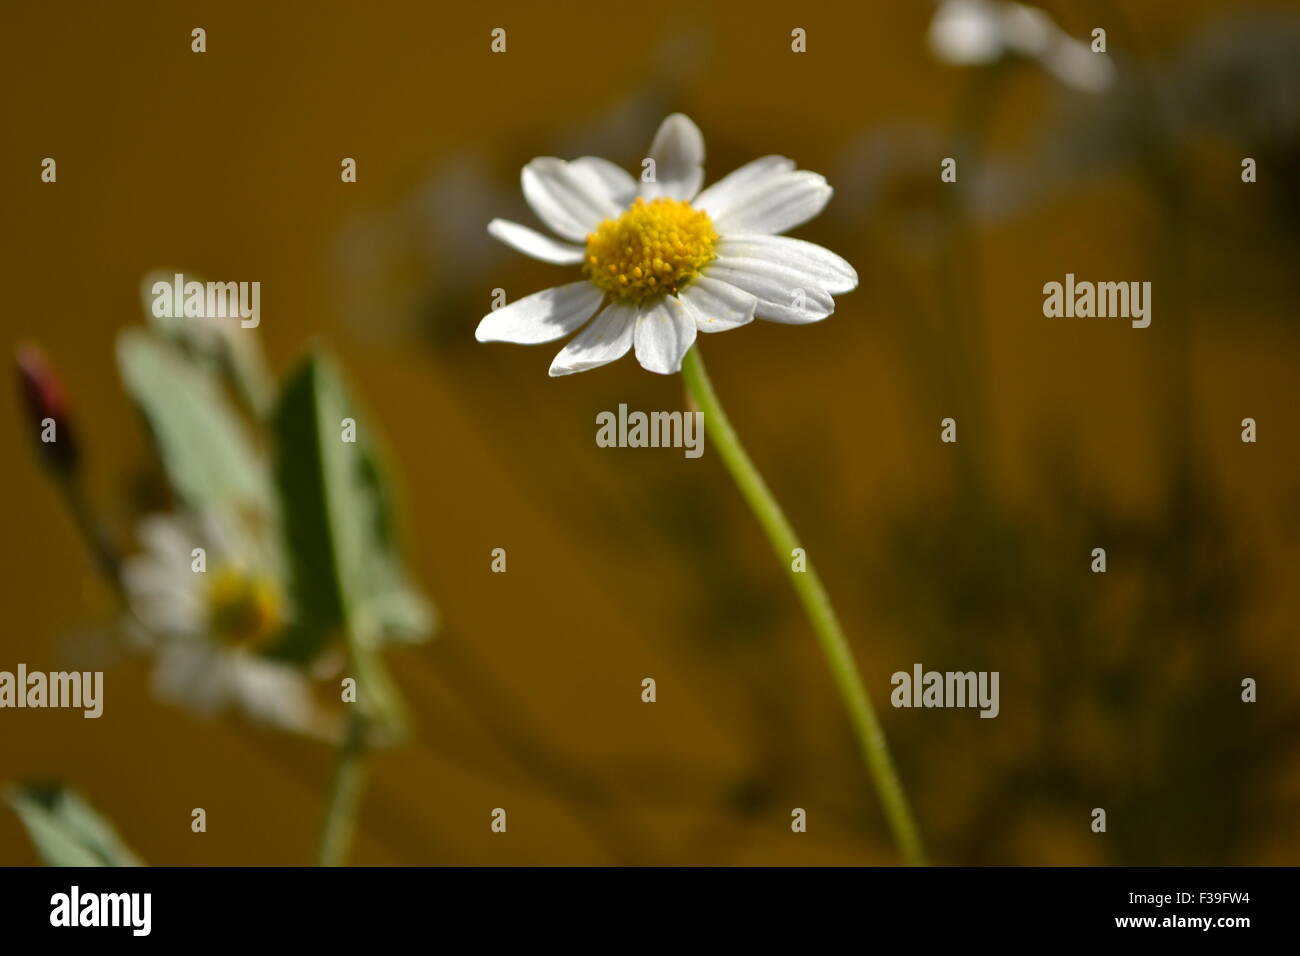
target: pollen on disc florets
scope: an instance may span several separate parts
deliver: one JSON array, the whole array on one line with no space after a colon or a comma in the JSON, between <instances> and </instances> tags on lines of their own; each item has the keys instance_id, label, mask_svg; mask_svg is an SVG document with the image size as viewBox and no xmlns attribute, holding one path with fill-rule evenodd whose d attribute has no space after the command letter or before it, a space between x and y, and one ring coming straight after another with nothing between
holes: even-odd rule
<instances>
[{"instance_id":1,"label":"pollen on disc florets","mask_svg":"<svg viewBox=\"0 0 1300 956\"><path fill-rule=\"evenodd\" d=\"M679 200L661 197L647 201L639 197L619 218L603 220L587 238L584 271L593 283L614 298L626 301L638 301L657 294L678 292L698 276L700 269L714 258L718 236L707 213Z\"/></svg>"},{"instance_id":2,"label":"pollen on disc florets","mask_svg":"<svg viewBox=\"0 0 1300 956\"><path fill-rule=\"evenodd\" d=\"M233 566L225 566L215 570L206 597L209 633L221 643L233 647L260 649L266 646L279 632L283 624L283 602L278 588L273 580Z\"/></svg>"}]
</instances>

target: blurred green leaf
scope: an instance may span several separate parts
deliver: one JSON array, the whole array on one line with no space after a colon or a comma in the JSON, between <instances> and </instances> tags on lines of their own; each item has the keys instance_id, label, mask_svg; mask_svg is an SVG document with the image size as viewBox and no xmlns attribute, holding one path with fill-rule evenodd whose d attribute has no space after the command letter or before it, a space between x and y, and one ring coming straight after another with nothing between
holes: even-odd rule
<instances>
[{"instance_id":1,"label":"blurred green leaf","mask_svg":"<svg viewBox=\"0 0 1300 956\"><path fill-rule=\"evenodd\" d=\"M286 382L272 422L278 441L276 473L292 567L291 578L301 623L278 650L278 655L297 660L313 657L334 628L345 630L361 690L398 722L399 702L380 700L388 694L388 680L376 651L387 641L422 641L432 628L433 612L425 598L410 584L397 544L391 491L363 416L350 396L332 359L313 353ZM355 420L355 442L343 441L343 419Z\"/></svg>"},{"instance_id":2,"label":"blurred green leaf","mask_svg":"<svg viewBox=\"0 0 1300 956\"><path fill-rule=\"evenodd\" d=\"M138 330L127 330L117 339L118 365L129 393L148 420L166 473L175 492L191 509L200 512L213 509L242 513L270 514L273 499L268 476L237 417L233 414L213 375L188 361L175 347Z\"/></svg>"},{"instance_id":3,"label":"blurred green leaf","mask_svg":"<svg viewBox=\"0 0 1300 956\"><path fill-rule=\"evenodd\" d=\"M22 822L44 863L49 866L140 866L144 864L124 844L113 827L74 791L61 785L40 786L21 785L12 787L6 792L6 800Z\"/></svg>"},{"instance_id":4,"label":"blurred green leaf","mask_svg":"<svg viewBox=\"0 0 1300 956\"><path fill-rule=\"evenodd\" d=\"M144 277L141 288L144 311L152 326L165 338L181 347L187 355L207 368L224 376L230 381L239 397L260 421L269 412L274 396L274 383L268 371L260 346L260 337L251 329L242 329L238 318L213 318L161 316L155 312L154 305L156 299L155 284L160 282L172 287L175 271L153 270ZM185 274L186 281L205 281L197 276Z\"/></svg>"}]
</instances>

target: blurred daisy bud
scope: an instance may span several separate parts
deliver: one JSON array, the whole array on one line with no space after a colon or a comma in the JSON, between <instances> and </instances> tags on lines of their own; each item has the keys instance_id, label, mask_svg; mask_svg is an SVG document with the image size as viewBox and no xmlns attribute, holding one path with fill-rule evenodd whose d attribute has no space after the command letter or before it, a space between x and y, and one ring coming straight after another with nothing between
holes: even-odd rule
<instances>
[{"instance_id":1,"label":"blurred daisy bud","mask_svg":"<svg viewBox=\"0 0 1300 956\"><path fill-rule=\"evenodd\" d=\"M15 350L15 361L22 400L26 414L27 427L33 436L38 453L47 465L62 475L71 475L76 469L79 459L79 449L71 423L66 394L61 381L51 368L42 349L33 345L22 345Z\"/></svg>"}]
</instances>

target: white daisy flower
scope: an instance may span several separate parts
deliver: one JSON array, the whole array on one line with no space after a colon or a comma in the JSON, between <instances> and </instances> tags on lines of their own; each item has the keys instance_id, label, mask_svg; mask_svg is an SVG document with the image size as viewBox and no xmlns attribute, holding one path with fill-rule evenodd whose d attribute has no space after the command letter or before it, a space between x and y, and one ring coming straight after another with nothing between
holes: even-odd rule
<instances>
[{"instance_id":1,"label":"white daisy flower","mask_svg":"<svg viewBox=\"0 0 1300 956\"><path fill-rule=\"evenodd\" d=\"M1035 60L1065 85L1088 92L1099 92L1109 87L1114 80L1114 67L1106 55L1094 53L1088 45L1069 36L1043 10L1023 4L998 0L942 0L928 30L929 45L936 56L943 61L957 66L988 65L1012 53Z\"/></svg>"},{"instance_id":2,"label":"white daisy flower","mask_svg":"<svg viewBox=\"0 0 1300 956\"><path fill-rule=\"evenodd\" d=\"M619 359L633 347L642 367L664 375L677 372L698 331L719 333L759 318L795 325L819 321L834 312L833 295L852 291L859 279L847 261L816 244L777 235L812 219L825 207L833 191L820 174L796 169L793 160L770 155L750 162L703 190L705 146L699 128L682 113L665 118L650 148L655 182L641 182L613 163L593 156L567 161L549 157L533 159L522 171L522 188L529 206L559 239L507 220L493 219L488 233L529 256L549 263L582 267L584 279L529 295L483 317L476 330L477 340L537 344L559 339L587 326L556 355L549 374L559 376L592 369Z\"/></svg>"},{"instance_id":3,"label":"white daisy flower","mask_svg":"<svg viewBox=\"0 0 1300 956\"><path fill-rule=\"evenodd\" d=\"M315 736L329 736L328 723L314 702L306 675L295 667L259 655L280 636L289 620L288 603L273 564L249 535L240 535L232 524L209 517L191 520L155 515L140 522L138 537L146 550L123 563L123 580L133 618L128 629L155 655L152 688L161 699L208 716L235 709L254 721ZM194 548L205 550L205 571L194 571Z\"/></svg>"}]
</instances>

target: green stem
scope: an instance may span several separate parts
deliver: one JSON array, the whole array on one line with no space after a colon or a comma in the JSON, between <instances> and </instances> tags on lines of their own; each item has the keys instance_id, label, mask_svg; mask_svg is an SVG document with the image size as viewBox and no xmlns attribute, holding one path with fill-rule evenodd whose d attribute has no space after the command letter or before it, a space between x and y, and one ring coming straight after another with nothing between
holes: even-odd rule
<instances>
[{"instance_id":1,"label":"green stem","mask_svg":"<svg viewBox=\"0 0 1300 956\"><path fill-rule=\"evenodd\" d=\"M349 717L343 739L339 748L329 788L325 817L319 837L317 855L317 866L339 866L345 863L350 847L360 806L364 779L363 759L366 751L366 720L357 710L353 710Z\"/></svg>"},{"instance_id":2,"label":"green stem","mask_svg":"<svg viewBox=\"0 0 1300 956\"><path fill-rule=\"evenodd\" d=\"M127 604L121 573L121 559L111 537L99 519L89 501L85 489L78 475L56 474L55 480L64 500L106 580L123 603Z\"/></svg>"},{"instance_id":3,"label":"green stem","mask_svg":"<svg viewBox=\"0 0 1300 956\"><path fill-rule=\"evenodd\" d=\"M924 865L926 861L922 842L892 760L887 743L851 651L821 580L809 561L803 571L793 570L792 552L800 546L796 533L745 451L714 391L696 346L684 357L682 371L687 390L703 413L706 431L745 499L758 520L785 569L811 623L849 717L865 763L902 856L909 865Z\"/></svg>"}]
</instances>

